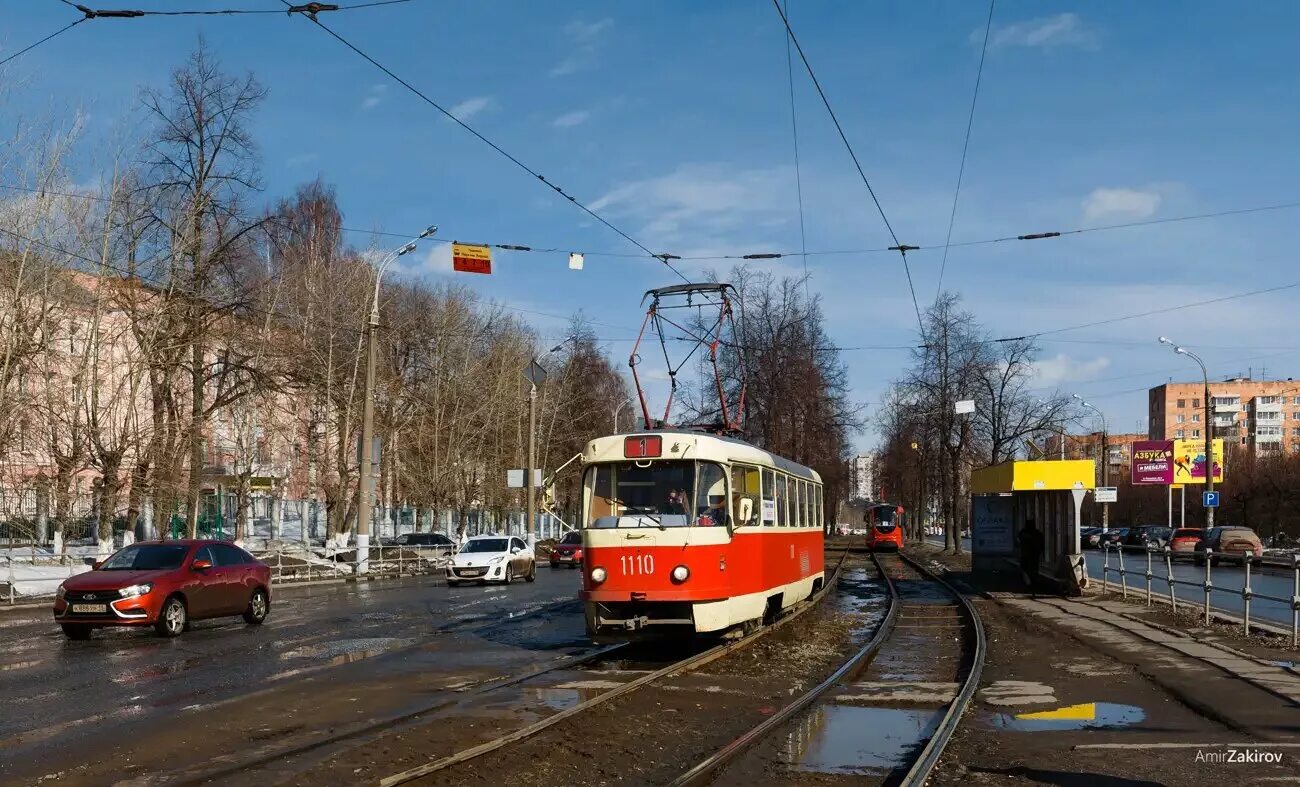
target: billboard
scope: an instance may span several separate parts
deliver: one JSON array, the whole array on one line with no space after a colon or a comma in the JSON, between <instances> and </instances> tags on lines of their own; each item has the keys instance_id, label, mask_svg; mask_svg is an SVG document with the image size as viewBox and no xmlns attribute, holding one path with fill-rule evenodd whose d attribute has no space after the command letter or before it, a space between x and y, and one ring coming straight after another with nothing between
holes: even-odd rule
<instances>
[{"instance_id":1,"label":"billboard","mask_svg":"<svg viewBox=\"0 0 1300 787\"><path fill-rule=\"evenodd\" d=\"M1167 485L1174 483L1175 468L1174 463L1174 440L1147 440L1145 441L1135 441L1132 446L1131 481L1133 485L1146 485L1150 484Z\"/></svg>"},{"instance_id":2,"label":"billboard","mask_svg":"<svg viewBox=\"0 0 1300 787\"><path fill-rule=\"evenodd\" d=\"M460 272L491 274L491 248L485 245L454 243L452 246L453 270Z\"/></svg>"},{"instance_id":3,"label":"billboard","mask_svg":"<svg viewBox=\"0 0 1300 787\"><path fill-rule=\"evenodd\" d=\"M1205 484L1205 455L1203 439L1174 440L1174 483L1185 484ZM1214 439L1213 446L1214 479L1216 483L1222 481L1224 470L1224 448L1222 439Z\"/></svg>"}]
</instances>

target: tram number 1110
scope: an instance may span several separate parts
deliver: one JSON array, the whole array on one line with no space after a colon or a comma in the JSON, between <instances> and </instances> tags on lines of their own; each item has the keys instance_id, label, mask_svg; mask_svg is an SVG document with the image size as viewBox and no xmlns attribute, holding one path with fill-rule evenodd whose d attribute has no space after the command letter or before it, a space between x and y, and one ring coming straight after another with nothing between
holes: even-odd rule
<instances>
[{"instance_id":1,"label":"tram number 1110","mask_svg":"<svg viewBox=\"0 0 1300 787\"><path fill-rule=\"evenodd\" d=\"M652 555L647 555L637 554L635 555L623 555L620 557L622 573L624 576L633 575L652 575L654 572L654 560Z\"/></svg>"}]
</instances>

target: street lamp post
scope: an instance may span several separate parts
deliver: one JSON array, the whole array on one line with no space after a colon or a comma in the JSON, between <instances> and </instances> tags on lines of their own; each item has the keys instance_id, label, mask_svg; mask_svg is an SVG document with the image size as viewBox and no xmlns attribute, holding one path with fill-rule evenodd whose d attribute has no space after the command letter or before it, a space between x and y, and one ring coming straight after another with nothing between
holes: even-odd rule
<instances>
[{"instance_id":1,"label":"street lamp post","mask_svg":"<svg viewBox=\"0 0 1300 787\"><path fill-rule=\"evenodd\" d=\"M616 407L613 412L613 430L614 434L618 434L618 423L619 415L624 406L628 404L628 400L624 399Z\"/></svg>"},{"instance_id":2,"label":"street lamp post","mask_svg":"<svg viewBox=\"0 0 1300 787\"><path fill-rule=\"evenodd\" d=\"M536 491L533 481L536 465L536 405L538 386L545 381L546 372L540 363L541 359L562 349L564 345L576 337L569 336L542 354L533 356L524 376L530 382L529 395L528 457L525 481L527 543L530 549L535 549L536 541Z\"/></svg>"},{"instance_id":3,"label":"street lamp post","mask_svg":"<svg viewBox=\"0 0 1300 787\"><path fill-rule=\"evenodd\" d=\"M1183 347L1174 343L1167 337L1161 336L1158 341L1162 344L1171 346L1177 354L1185 355L1193 359L1199 366L1203 374L1204 386L1203 392L1205 444L1204 448L1205 464L1205 492L1214 492L1214 465L1213 442L1214 427L1208 373L1205 364L1199 356ZM1213 507L1206 506L1206 529L1214 527L1215 511Z\"/></svg>"},{"instance_id":4,"label":"street lamp post","mask_svg":"<svg viewBox=\"0 0 1300 787\"><path fill-rule=\"evenodd\" d=\"M1066 458L1065 447L1067 433L1063 425L1060 429L1059 460L1063 460ZM1037 399L1038 403L1045 406L1049 404L1041 399ZM1049 424L1049 430L1051 427Z\"/></svg>"},{"instance_id":5,"label":"street lamp post","mask_svg":"<svg viewBox=\"0 0 1300 787\"><path fill-rule=\"evenodd\" d=\"M375 380L376 374L377 334L379 323L379 296L382 278L387 268L398 258L415 250L419 240L432 236L437 230L436 226L431 225L417 237L385 256L377 266L367 331L367 354L365 386L363 400L362 434L359 455L358 505L356 539L357 573L365 573L368 569L368 552L375 479L372 470L374 459L373 449Z\"/></svg>"},{"instance_id":6,"label":"street lamp post","mask_svg":"<svg viewBox=\"0 0 1300 787\"><path fill-rule=\"evenodd\" d=\"M1077 394L1072 394L1072 398L1078 400L1082 406L1089 408L1096 412L1100 418L1102 426L1101 457L1101 475L1103 487L1108 487L1108 429L1104 413L1098 408L1085 400ZM1108 532L1109 518L1109 502L1102 503L1103 511L1102 533Z\"/></svg>"}]
</instances>

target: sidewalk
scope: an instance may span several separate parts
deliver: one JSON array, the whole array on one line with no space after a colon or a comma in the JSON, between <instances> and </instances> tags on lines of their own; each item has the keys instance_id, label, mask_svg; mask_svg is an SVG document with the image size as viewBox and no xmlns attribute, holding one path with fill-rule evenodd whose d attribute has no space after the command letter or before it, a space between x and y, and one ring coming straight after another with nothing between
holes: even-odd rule
<instances>
[{"instance_id":1,"label":"sidewalk","mask_svg":"<svg viewBox=\"0 0 1300 787\"><path fill-rule=\"evenodd\" d=\"M1266 647L1253 648L1256 656L1178 626L1165 609L1126 603L1117 599L1039 597L971 586L967 562L921 547L914 552L948 567L952 577L969 585L988 632L989 651L979 693L943 758L933 784L1200 785L1300 782L1300 674L1278 663L1300 658L1300 654Z\"/></svg>"}]
</instances>

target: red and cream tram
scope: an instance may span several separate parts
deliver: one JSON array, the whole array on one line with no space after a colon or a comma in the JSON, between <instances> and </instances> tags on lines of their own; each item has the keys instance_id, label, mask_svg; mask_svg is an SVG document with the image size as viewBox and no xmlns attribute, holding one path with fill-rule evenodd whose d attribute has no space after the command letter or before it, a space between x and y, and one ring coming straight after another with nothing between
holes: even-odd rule
<instances>
[{"instance_id":1,"label":"red and cream tram","mask_svg":"<svg viewBox=\"0 0 1300 787\"><path fill-rule=\"evenodd\" d=\"M603 437L590 442L584 450L583 561L583 598L588 630L593 634L657 628L662 631L717 632L774 618L780 611L812 595L824 582L822 484L816 472L739 440L699 431L666 429L638 434Z\"/></svg>"}]
</instances>

